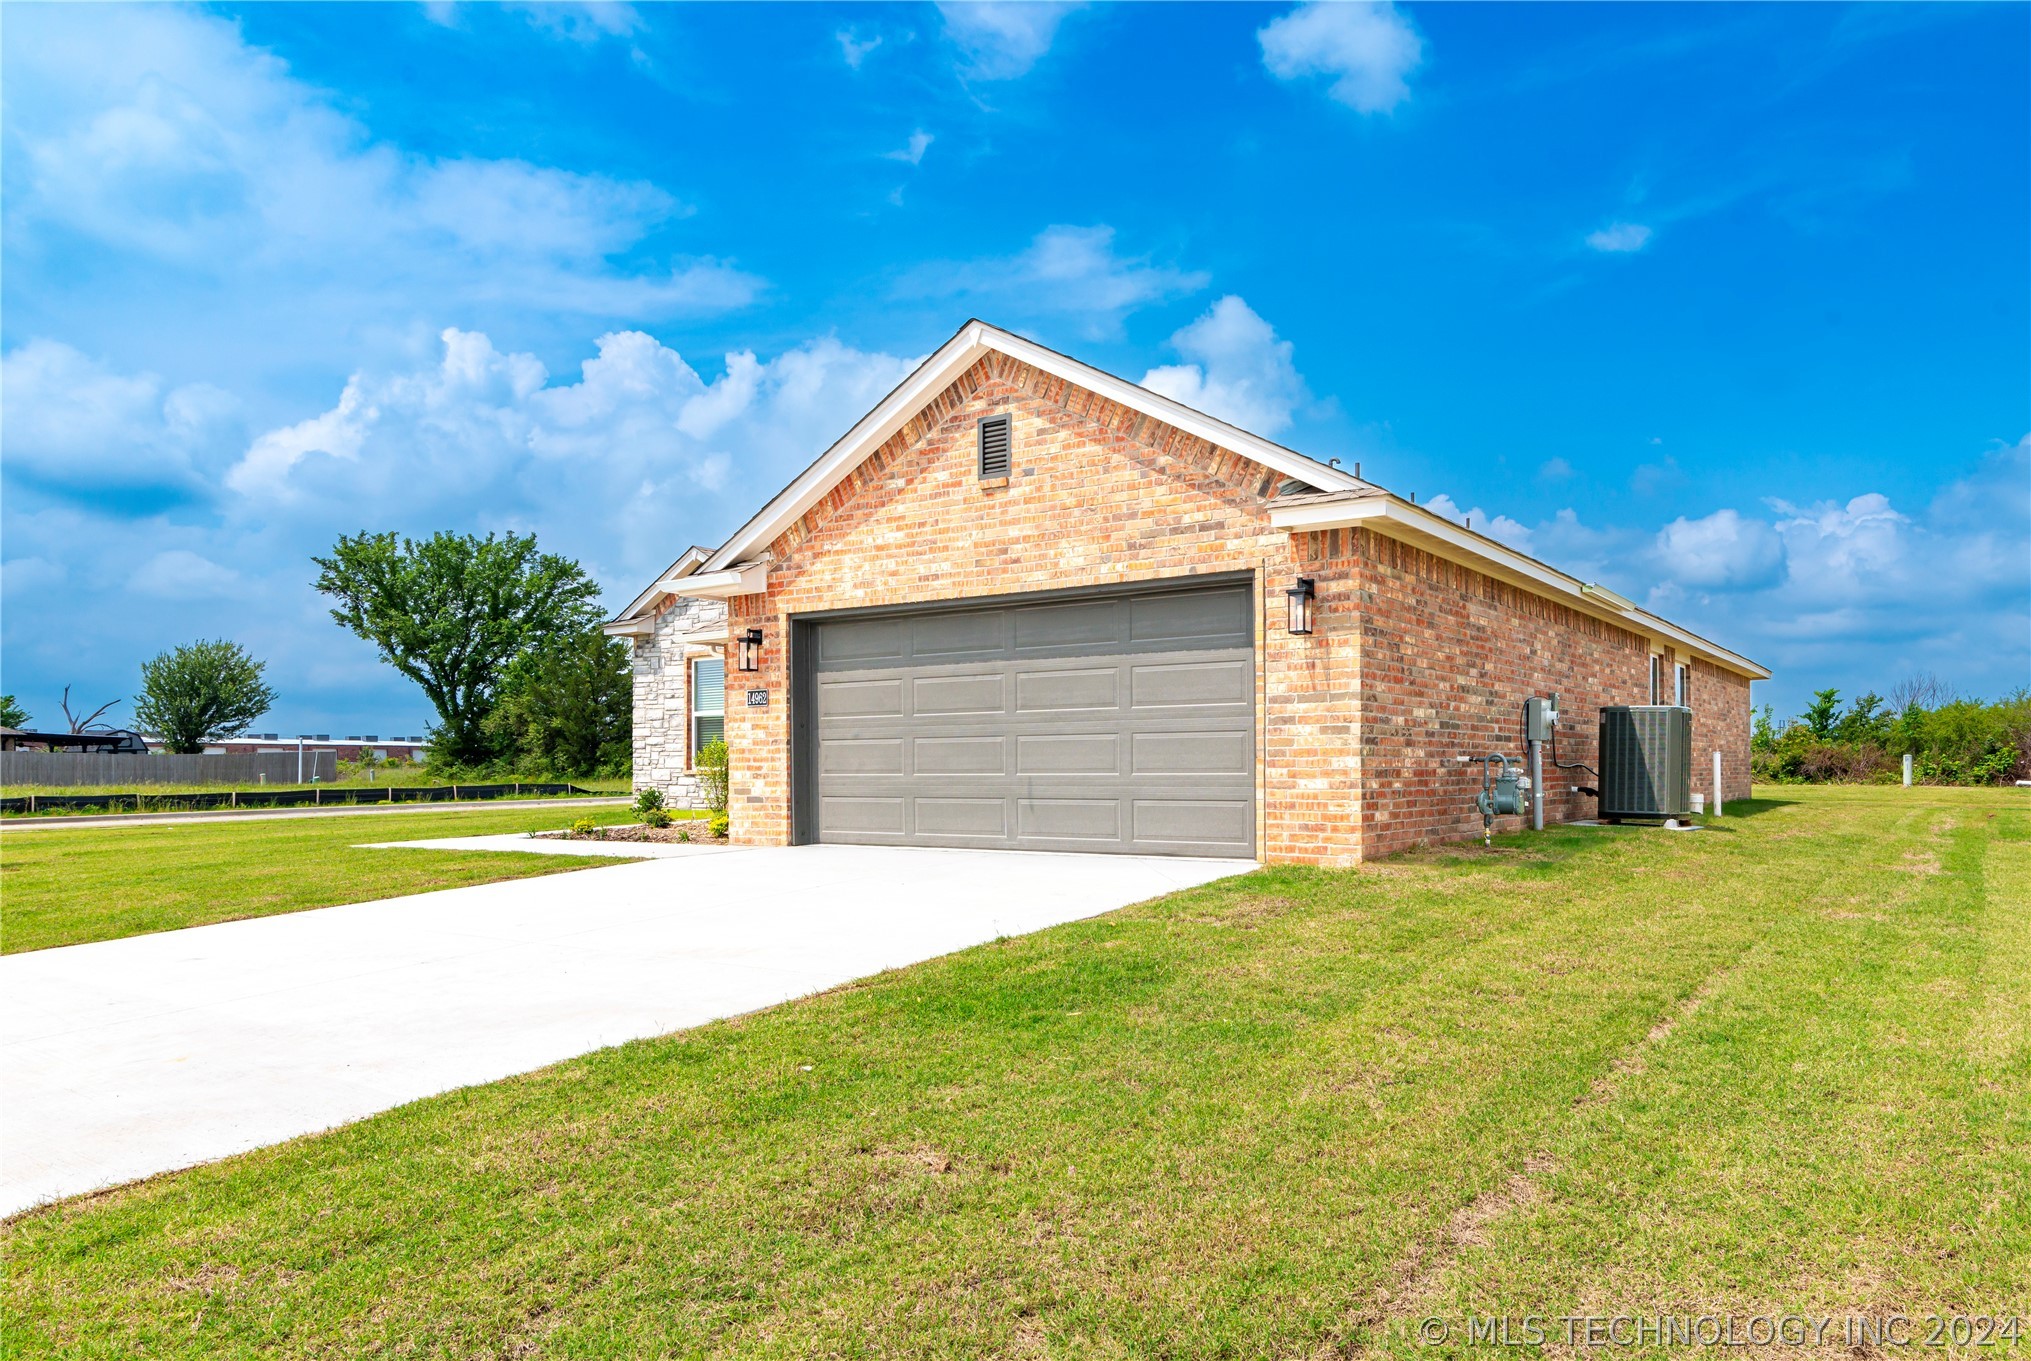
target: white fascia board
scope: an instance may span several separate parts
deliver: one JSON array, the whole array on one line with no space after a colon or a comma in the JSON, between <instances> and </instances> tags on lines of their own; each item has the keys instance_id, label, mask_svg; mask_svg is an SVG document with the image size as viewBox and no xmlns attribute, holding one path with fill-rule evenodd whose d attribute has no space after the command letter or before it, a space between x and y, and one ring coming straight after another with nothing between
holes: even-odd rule
<instances>
[{"instance_id":1,"label":"white fascia board","mask_svg":"<svg viewBox=\"0 0 2031 1361\"><path fill-rule=\"evenodd\" d=\"M665 573L638 595L612 623L618 625L652 615L653 608L663 596L669 594L667 582L683 577L695 571L708 555L707 550L694 545L688 549ZM608 631L618 634L627 630L609 629Z\"/></svg>"},{"instance_id":2,"label":"white fascia board","mask_svg":"<svg viewBox=\"0 0 2031 1361\"><path fill-rule=\"evenodd\" d=\"M1438 551L1444 557L1467 561L1504 579L1568 600L1587 613L1610 620L1649 638L1663 637L1712 662L1754 679L1768 679L1769 669L1600 590L1431 511L1386 495L1352 501L1305 504L1270 510L1271 525L1294 533L1346 527L1364 527Z\"/></svg>"},{"instance_id":3,"label":"white fascia board","mask_svg":"<svg viewBox=\"0 0 2031 1361\"><path fill-rule=\"evenodd\" d=\"M700 572L687 576L667 578L657 585L670 594L688 597L719 599L759 593L766 589L768 562L748 562L722 570Z\"/></svg>"},{"instance_id":4,"label":"white fascia board","mask_svg":"<svg viewBox=\"0 0 2031 1361\"><path fill-rule=\"evenodd\" d=\"M609 636L622 637L646 637L654 635L654 620L646 617L632 617L616 620L602 625L603 632Z\"/></svg>"},{"instance_id":5,"label":"white fascia board","mask_svg":"<svg viewBox=\"0 0 2031 1361\"><path fill-rule=\"evenodd\" d=\"M712 572L758 553L795 522L945 388L990 351L1000 353L1257 462L1270 469L1326 490L1360 490L1372 484L1032 342L976 320L964 327L790 485L729 539L703 566Z\"/></svg>"}]
</instances>

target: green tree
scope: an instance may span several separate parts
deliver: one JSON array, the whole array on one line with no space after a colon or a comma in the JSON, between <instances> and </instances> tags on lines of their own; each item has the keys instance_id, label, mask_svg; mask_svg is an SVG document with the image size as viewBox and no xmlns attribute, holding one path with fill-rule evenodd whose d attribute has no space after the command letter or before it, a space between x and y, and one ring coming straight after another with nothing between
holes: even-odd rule
<instances>
[{"instance_id":1,"label":"green tree","mask_svg":"<svg viewBox=\"0 0 2031 1361\"><path fill-rule=\"evenodd\" d=\"M142 666L142 691L134 708L137 724L160 733L171 753L199 753L207 742L238 736L272 706L277 695L264 681L265 664L254 659L235 642L200 641L162 653Z\"/></svg>"},{"instance_id":2,"label":"green tree","mask_svg":"<svg viewBox=\"0 0 2031 1361\"><path fill-rule=\"evenodd\" d=\"M1775 724L1773 705L1766 704L1755 713L1752 734L1752 752L1768 752L1775 749L1779 738L1779 733Z\"/></svg>"},{"instance_id":3,"label":"green tree","mask_svg":"<svg viewBox=\"0 0 2031 1361\"><path fill-rule=\"evenodd\" d=\"M30 721L30 716L12 694L0 695L0 725L17 729L25 729Z\"/></svg>"},{"instance_id":4,"label":"green tree","mask_svg":"<svg viewBox=\"0 0 2031 1361\"><path fill-rule=\"evenodd\" d=\"M1832 736L1839 713L1839 693L1837 689L1827 689L1816 692L1814 700L1801 717L1800 722L1815 737L1825 740Z\"/></svg>"},{"instance_id":5,"label":"green tree","mask_svg":"<svg viewBox=\"0 0 2031 1361\"><path fill-rule=\"evenodd\" d=\"M1872 743L1880 745L1887 741L1894 718L1892 713L1884 709L1884 699L1871 690L1854 701L1835 726L1834 735L1840 741L1854 743Z\"/></svg>"},{"instance_id":6,"label":"green tree","mask_svg":"<svg viewBox=\"0 0 2031 1361\"><path fill-rule=\"evenodd\" d=\"M433 735L433 759L457 765L481 764L496 754L486 723L510 664L524 652L560 635L575 634L598 621L597 587L574 560L540 552L533 536L478 537L441 532L420 543L389 532L341 537L330 556L312 559L322 569L315 588L339 601L332 618L379 649L382 659L419 685L438 713L440 722Z\"/></svg>"},{"instance_id":7,"label":"green tree","mask_svg":"<svg viewBox=\"0 0 2031 1361\"><path fill-rule=\"evenodd\" d=\"M632 718L632 680L629 646L594 627L553 639L524 653L510 667L486 726L498 752L514 760L517 766L570 778L626 770L631 758Z\"/></svg>"}]
</instances>

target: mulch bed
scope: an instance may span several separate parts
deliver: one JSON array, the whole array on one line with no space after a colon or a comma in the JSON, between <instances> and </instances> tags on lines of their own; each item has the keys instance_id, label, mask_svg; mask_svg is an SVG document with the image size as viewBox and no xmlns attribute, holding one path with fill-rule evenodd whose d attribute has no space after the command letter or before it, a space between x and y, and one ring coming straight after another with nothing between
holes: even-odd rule
<instances>
[{"instance_id":1,"label":"mulch bed","mask_svg":"<svg viewBox=\"0 0 2031 1361\"><path fill-rule=\"evenodd\" d=\"M568 831L537 834L544 839L625 842L682 843L717 845L727 844L727 838L712 836L705 819L676 820L668 827L652 828L642 824L603 827L590 834L580 835Z\"/></svg>"}]
</instances>

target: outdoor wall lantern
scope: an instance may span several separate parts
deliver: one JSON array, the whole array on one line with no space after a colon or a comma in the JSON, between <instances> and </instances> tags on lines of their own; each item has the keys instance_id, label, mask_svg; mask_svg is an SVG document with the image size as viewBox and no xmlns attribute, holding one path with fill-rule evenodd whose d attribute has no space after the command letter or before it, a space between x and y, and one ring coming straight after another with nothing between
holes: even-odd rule
<instances>
[{"instance_id":1,"label":"outdoor wall lantern","mask_svg":"<svg viewBox=\"0 0 2031 1361\"><path fill-rule=\"evenodd\" d=\"M1299 577L1295 586L1287 591L1287 631L1294 635L1309 635L1313 632L1312 621L1314 593L1314 579L1309 577Z\"/></svg>"},{"instance_id":2,"label":"outdoor wall lantern","mask_svg":"<svg viewBox=\"0 0 2031 1361\"><path fill-rule=\"evenodd\" d=\"M740 635L738 642L738 671L751 673L759 670L760 650L763 638L762 631L758 628L751 628Z\"/></svg>"}]
</instances>

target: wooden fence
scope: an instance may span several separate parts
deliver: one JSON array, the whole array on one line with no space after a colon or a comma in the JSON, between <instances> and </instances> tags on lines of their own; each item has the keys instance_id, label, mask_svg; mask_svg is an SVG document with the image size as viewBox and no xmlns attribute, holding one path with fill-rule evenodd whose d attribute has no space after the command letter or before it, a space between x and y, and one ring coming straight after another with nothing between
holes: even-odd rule
<instances>
[{"instance_id":1,"label":"wooden fence","mask_svg":"<svg viewBox=\"0 0 2031 1361\"><path fill-rule=\"evenodd\" d=\"M256 786L299 783L297 752L209 755L128 754L8 751L0 753L0 787L128 787L151 784ZM337 778L337 753L328 749L302 752L301 783L317 778L328 782Z\"/></svg>"}]
</instances>

